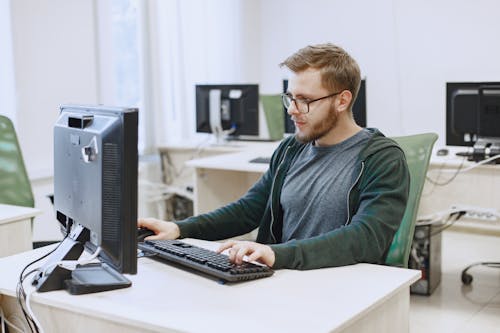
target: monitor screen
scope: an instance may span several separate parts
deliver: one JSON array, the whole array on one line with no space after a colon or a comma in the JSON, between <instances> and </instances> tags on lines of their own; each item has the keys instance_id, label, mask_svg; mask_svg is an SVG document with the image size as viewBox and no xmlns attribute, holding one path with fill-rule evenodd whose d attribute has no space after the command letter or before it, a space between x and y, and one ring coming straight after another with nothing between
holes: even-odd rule
<instances>
[{"instance_id":1,"label":"monitor screen","mask_svg":"<svg viewBox=\"0 0 500 333\"><path fill-rule=\"evenodd\" d=\"M448 82L446 85L446 144L452 146L473 146L479 136L484 137L500 137L500 128L498 125L500 122L500 82Z\"/></svg>"},{"instance_id":2,"label":"monitor screen","mask_svg":"<svg viewBox=\"0 0 500 333\"><path fill-rule=\"evenodd\" d=\"M366 79L362 79L360 85L357 97L353 105L352 110L353 116L357 124L362 127L367 127L366 106ZM295 134L295 127L293 122L287 112L286 108L283 108L284 115L284 124L285 134ZM288 88L288 80L283 80L283 93L286 93Z\"/></svg>"},{"instance_id":3,"label":"monitor screen","mask_svg":"<svg viewBox=\"0 0 500 333\"><path fill-rule=\"evenodd\" d=\"M257 84L225 84L221 85L196 85L196 132L212 133L229 137L250 136L259 136L259 89Z\"/></svg>"},{"instance_id":4,"label":"monitor screen","mask_svg":"<svg viewBox=\"0 0 500 333\"><path fill-rule=\"evenodd\" d=\"M54 206L58 221L65 226L68 233L53 257L49 261L49 267L51 261L76 260L85 247L91 254L99 248L99 260L110 268L120 273L136 274L137 270L137 230L138 116L138 110L133 108L93 106L66 105L61 107L61 111L54 127ZM37 287L45 291L62 288L60 281L41 288L45 279L42 275ZM44 274L52 270L46 268Z\"/></svg>"},{"instance_id":5,"label":"monitor screen","mask_svg":"<svg viewBox=\"0 0 500 333\"><path fill-rule=\"evenodd\" d=\"M357 97L352 107L353 116L357 124L362 127L367 127L367 108L366 99L367 101L366 94L366 79L362 79L360 85Z\"/></svg>"}]
</instances>

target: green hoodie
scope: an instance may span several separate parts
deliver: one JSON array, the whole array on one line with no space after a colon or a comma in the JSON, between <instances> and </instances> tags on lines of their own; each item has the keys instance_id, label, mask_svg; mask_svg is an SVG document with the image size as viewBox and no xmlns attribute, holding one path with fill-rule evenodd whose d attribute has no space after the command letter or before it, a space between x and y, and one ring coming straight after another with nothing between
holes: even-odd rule
<instances>
[{"instance_id":1,"label":"green hoodie","mask_svg":"<svg viewBox=\"0 0 500 333\"><path fill-rule=\"evenodd\" d=\"M369 129L373 134L360 153L357 163L357 170L354 174L353 184L346 199L348 218L344 226L315 237L281 243L281 235L283 223L283 212L280 202L281 190L288 170L295 155L307 146L297 141L293 136L283 140L272 156L268 171L255 183L243 197L236 201L213 211L177 222L182 238L189 237L211 240L226 239L247 233L258 227L257 242L270 245L275 253L275 261L273 268L311 269L347 265L360 262L375 263L384 263L389 247L402 219L406 206L409 188L409 173L404 154L398 145L375 129Z\"/></svg>"}]
</instances>

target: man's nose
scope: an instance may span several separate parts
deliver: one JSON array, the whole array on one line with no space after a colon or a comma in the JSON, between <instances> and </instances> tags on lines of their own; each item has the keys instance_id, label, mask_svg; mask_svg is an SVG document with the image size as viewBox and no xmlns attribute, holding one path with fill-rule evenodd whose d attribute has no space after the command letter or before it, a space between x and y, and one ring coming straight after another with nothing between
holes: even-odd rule
<instances>
[{"instance_id":1,"label":"man's nose","mask_svg":"<svg viewBox=\"0 0 500 333\"><path fill-rule=\"evenodd\" d=\"M287 113L290 115L301 113L298 110L295 100L294 102L293 100L287 110Z\"/></svg>"}]
</instances>

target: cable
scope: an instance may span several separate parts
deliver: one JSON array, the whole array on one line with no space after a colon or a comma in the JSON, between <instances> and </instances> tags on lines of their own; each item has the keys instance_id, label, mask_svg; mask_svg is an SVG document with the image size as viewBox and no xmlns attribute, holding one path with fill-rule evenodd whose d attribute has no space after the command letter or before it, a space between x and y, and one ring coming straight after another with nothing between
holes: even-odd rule
<instances>
[{"instance_id":1,"label":"cable","mask_svg":"<svg viewBox=\"0 0 500 333\"><path fill-rule=\"evenodd\" d=\"M26 321L31 332L35 332L40 333L39 328L36 324L36 321L34 320L26 306L26 293L24 290L23 283L26 278L30 275L35 272L37 272L37 269L33 269L22 277L22 279L18 284L16 288L16 292L18 301Z\"/></svg>"},{"instance_id":2,"label":"cable","mask_svg":"<svg viewBox=\"0 0 500 333\"><path fill-rule=\"evenodd\" d=\"M89 263L97 257L101 251L101 247L97 247L96 250L90 257L82 259L76 260L64 260L53 263L50 265L48 265L42 273L42 276L44 276L48 273L46 272L56 266L72 271L76 269L78 265L85 265Z\"/></svg>"},{"instance_id":3,"label":"cable","mask_svg":"<svg viewBox=\"0 0 500 333\"><path fill-rule=\"evenodd\" d=\"M26 321L27 321L29 327L32 332L39 332L38 327L36 327L35 323L31 317L25 306L26 298L26 294L24 290L23 283L26 278L33 273L38 271L38 268L32 270L25 274L26 269L35 263L45 258L51 254L61 245L59 244L56 248L39 258L33 261L24 267L20 274L18 283L16 287L16 293L17 299L22 311Z\"/></svg>"},{"instance_id":4,"label":"cable","mask_svg":"<svg viewBox=\"0 0 500 333\"><path fill-rule=\"evenodd\" d=\"M441 183L436 180L431 179L427 174L426 176L426 180L427 180L432 184L438 186L444 186L449 184L450 183L460 174L464 164L466 157L463 157L463 158L460 165L456 170L452 177L445 181ZM443 163L438 171L439 171L438 175L437 175L436 179L439 179L440 175L444 171L443 168L445 164Z\"/></svg>"},{"instance_id":5,"label":"cable","mask_svg":"<svg viewBox=\"0 0 500 333\"><path fill-rule=\"evenodd\" d=\"M33 273L38 271L39 268L32 270L25 274L25 272L29 267L52 254L58 249L62 242L62 240L56 247L44 255L37 259L27 264L20 273L18 283L16 287L16 295L17 299L29 328L33 332L39 332L39 330L36 326L34 321L33 321L26 308L25 309L26 294L24 290L23 283L26 278Z\"/></svg>"},{"instance_id":6,"label":"cable","mask_svg":"<svg viewBox=\"0 0 500 333\"><path fill-rule=\"evenodd\" d=\"M440 183L436 180L434 180L428 176L426 174L426 180L427 180L434 185L440 186L444 186L447 185L453 181L458 175L458 174L467 172L481 165L486 164L490 162L500 158L500 154L498 154L483 160L475 163L475 164L468 167L464 169L462 169L465 161L466 160L466 156L464 156L460 165L456 170L443 170L444 164L445 163L443 163L438 171L439 171L437 178L438 179L441 173L454 173L451 178L441 183Z\"/></svg>"},{"instance_id":7,"label":"cable","mask_svg":"<svg viewBox=\"0 0 500 333\"><path fill-rule=\"evenodd\" d=\"M40 323L36 317L31 307L31 299L32 295L35 290L32 290L27 296L26 300L27 310L29 314L32 319L35 326L36 327L39 329L38 332L43 333L44 333L43 329Z\"/></svg>"},{"instance_id":8,"label":"cable","mask_svg":"<svg viewBox=\"0 0 500 333\"><path fill-rule=\"evenodd\" d=\"M40 266L32 270L25 274L26 269L35 263L45 258L57 250L61 243L57 247L43 256L33 261L24 267L20 275L16 289L16 293L19 304L30 329L32 332L43 333L43 329L35 316L30 304L31 295L33 291L31 291L27 296L23 286L24 280L30 275L36 272L40 272ZM97 257L101 251L101 247L97 247L96 251L91 256L87 258L76 260L65 260L54 263L45 268L42 274L46 275L48 270L55 266L59 266L69 270L74 270L79 265L84 265L89 263Z\"/></svg>"},{"instance_id":9,"label":"cable","mask_svg":"<svg viewBox=\"0 0 500 333\"><path fill-rule=\"evenodd\" d=\"M483 164L484 164L488 163L492 161L500 158L500 154L497 154L487 159L477 162L473 165L469 167L464 169L461 171L462 173L467 172Z\"/></svg>"},{"instance_id":10,"label":"cable","mask_svg":"<svg viewBox=\"0 0 500 333\"><path fill-rule=\"evenodd\" d=\"M442 232L446 229L450 227L455 223L468 212L463 209L454 208L454 209L447 210L443 212L439 212L435 214L427 216L425 218L421 218L416 222L416 226L421 226L432 225L441 222L442 226L436 230L433 231L429 236L431 237ZM445 221L443 221L445 215L448 215ZM455 217L455 219L451 220L452 217Z\"/></svg>"},{"instance_id":11,"label":"cable","mask_svg":"<svg viewBox=\"0 0 500 333\"><path fill-rule=\"evenodd\" d=\"M432 214L419 217L416 222L416 225L421 226L429 225L434 224L439 222L443 222L443 220L447 215L449 219L449 216L456 213L465 212L468 210L460 207L455 207L457 208L453 208L442 211Z\"/></svg>"},{"instance_id":12,"label":"cable","mask_svg":"<svg viewBox=\"0 0 500 333\"><path fill-rule=\"evenodd\" d=\"M431 237L438 234L442 232L446 229L450 227L455 223L463 216L466 214L466 211L461 211L459 212L458 212L450 214L448 218L445 222L444 226L434 231L430 234ZM455 217L455 219L454 220L450 222L450 220L454 215Z\"/></svg>"}]
</instances>

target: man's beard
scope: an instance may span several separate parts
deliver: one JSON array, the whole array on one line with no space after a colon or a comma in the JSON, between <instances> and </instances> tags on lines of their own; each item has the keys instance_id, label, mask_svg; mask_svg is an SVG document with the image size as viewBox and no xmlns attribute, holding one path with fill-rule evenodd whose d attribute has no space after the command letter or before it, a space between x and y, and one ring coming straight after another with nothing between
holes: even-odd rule
<instances>
[{"instance_id":1,"label":"man's beard","mask_svg":"<svg viewBox=\"0 0 500 333\"><path fill-rule=\"evenodd\" d=\"M323 119L316 122L318 123L313 124L311 131L306 134L295 133L295 137L299 142L304 143L308 143L319 139L329 133L332 128L334 128L337 123L338 119L338 115L335 108L332 106L329 111L327 116Z\"/></svg>"}]
</instances>

